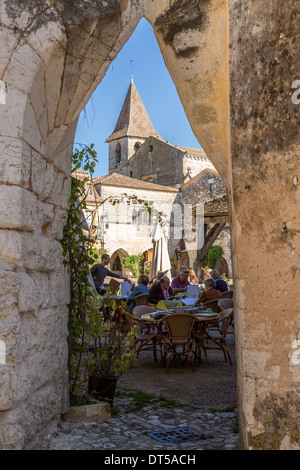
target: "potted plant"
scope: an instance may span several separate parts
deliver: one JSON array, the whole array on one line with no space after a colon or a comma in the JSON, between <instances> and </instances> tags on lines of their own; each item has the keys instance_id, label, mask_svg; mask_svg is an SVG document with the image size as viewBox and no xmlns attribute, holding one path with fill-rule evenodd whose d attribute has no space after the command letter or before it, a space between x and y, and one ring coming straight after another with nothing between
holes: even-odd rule
<instances>
[{"instance_id":1,"label":"potted plant","mask_svg":"<svg viewBox=\"0 0 300 470\"><path fill-rule=\"evenodd\" d=\"M137 327L134 323L128 324L123 321L123 315L125 311L125 305L123 304L116 309L115 301L108 292L103 298L96 294L94 296L94 300L87 315L86 343L88 347L84 363L88 376L88 394L97 399L109 401L112 406L113 402L117 380L121 375L131 368L137 357L134 347L134 340L137 333Z\"/></svg>"}]
</instances>

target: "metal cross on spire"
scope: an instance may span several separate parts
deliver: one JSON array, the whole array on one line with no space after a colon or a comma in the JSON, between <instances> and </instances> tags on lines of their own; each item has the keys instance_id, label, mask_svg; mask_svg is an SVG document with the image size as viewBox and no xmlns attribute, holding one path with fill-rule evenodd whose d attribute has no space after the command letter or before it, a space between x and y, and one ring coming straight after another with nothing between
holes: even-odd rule
<instances>
[{"instance_id":1,"label":"metal cross on spire","mask_svg":"<svg viewBox=\"0 0 300 470\"><path fill-rule=\"evenodd\" d=\"M133 83L133 60L130 60L131 72L131 83Z\"/></svg>"}]
</instances>

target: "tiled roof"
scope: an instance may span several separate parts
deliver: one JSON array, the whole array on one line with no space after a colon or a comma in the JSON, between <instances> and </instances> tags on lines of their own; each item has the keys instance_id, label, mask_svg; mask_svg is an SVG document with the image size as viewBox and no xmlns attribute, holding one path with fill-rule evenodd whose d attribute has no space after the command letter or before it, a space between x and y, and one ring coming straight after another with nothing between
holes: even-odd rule
<instances>
[{"instance_id":1,"label":"tiled roof","mask_svg":"<svg viewBox=\"0 0 300 470\"><path fill-rule=\"evenodd\" d=\"M174 192L178 192L178 189L172 188L174 187L165 186L147 182L122 175L116 173L112 173L112 174L95 178L93 180L94 185L101 184L107 186L112 186L130 188L148 190L155 191Z\"/></svg>"},{"instance_id":2,"label":"tiled roof","mask_svg":"<svg viewBox=\"0 0 300 470\"><path fill-rule=\"evenodd\" d=\"M107 139L105 142L109 142L113 140L125 137L135 137L146 138L152 135L159 137L153 126L142 101L133 82L131 82L117 122L113 132Z\"/></svg>"}]
</instances>

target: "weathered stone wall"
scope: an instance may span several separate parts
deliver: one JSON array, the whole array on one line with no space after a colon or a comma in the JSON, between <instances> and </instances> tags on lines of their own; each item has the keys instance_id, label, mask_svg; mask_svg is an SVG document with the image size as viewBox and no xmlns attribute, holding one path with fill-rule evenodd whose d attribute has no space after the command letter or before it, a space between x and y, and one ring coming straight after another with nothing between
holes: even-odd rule
<instances>
[{"instance_id":1,"label":"weathered stone wall","mask_svg":"<svg viewBox=\"0 0 300 470\"><path fill-rule=\"evenodd\" d=\"M195 155L193 156L187 155L183 148L175 146L161 139L151 136L144 143L134 154L130 155L126 175L134 178L146 180L149 175L155 177L155 184L168 185L172 185L181 184L188 179L195 176L206 168L214 168L212 164L207 157Z\"/></svg>"},{"instance_id":2,"label":"weathered stone wall","mask_svg":"<svg viewBox=\"0 0 300 470\"><path fill-rule=\"evenodd\" d=\"M63 269L61 239L69 199L71 157L77 118L92 91L102 78L110 62L120 48L118 40L123 44L131 34L140 15L131 17L132 24L122 33L122 28L127 22L130 9L122 14L119 2L111 2L106 8L98 2L86 2L77 7L70 1L57 2L25 1L1 1L0 62L1 96L0 113L0 300L0 339L6 347L6 357L1 356L0 373L0 447L11 449L34 447L48 428L57 423L61 413L68 410L67 335L69 292L69 280Z\"/></svg>"},{"instance_id":3,"label":"weathered stone wall","mask_svg":"<svg viewBox=\"0 0 300 470\"><path fill-rule=\"evenodd\" d=\"M68 199L71 150L77 118L114 58L130 36L140 18L144 15L152 25L166 64L177 89L193 131L230 191L234 242L235 310L241 443L244 448L299 448L299 287L300 283L299 262L299 106L291 101L293 81L300 79L299 61L299 12L293 0L273 0L264 8L256 0L136 0L82 1L0 0L0 81L1 210L0 233L1 289L1 341L5 341L7 352L6 363L0 365L0 445L8 449L25 448L33 445L50 423L54 422L65 407L67 353L66 349L68 288L62 269L60 239Z\"/></svg>"},{"instance_id":4,"label":"weathered stone wall","mask_svg":"<svg viewBox=\"0 0 300 470\"><path fill-rule=\"evenodd\" d=\"M194 205L212 200L216 198L220 198L227 194L227 189L225 184L222 179L215 170L211 170L205 171L204 171L183 185L181 189L182 200L183 204L190 204ZM216 240L213 245L217 245L222 247L224 252L224 259L226 260L228 267L228 274L232 277L231 245L231 232L229 224L226 225ZM194 268L198 275L202 277L203 273L200 266L197 261L197 251L193 250L189 252L190 266ZM212 227L214 223L209 223L207 229L207 234Z\"/></svg>"},{"instance_id":5,"label":"weathered stone wall","mask_svg":"<svg viewBox=\"0 0 300 470\"><path fill-rule=\"evenodd\" d=\"M193 179L182 185L182 198L183 204L191 204L204 203L208 201L222 196L227 193L227 189L225 184L220 176L214 170L208 171L204 170L202 173L193 178Z\"/></svg>"},{"instance_id":6,"label":"weathered stone wall","mask_svg":"<svg viewBox=\"0 0 300 470\"><path fill-rule=\"evenodd\" d=\"M149 137L141 147L130 159L128 168L127 176L132 176L133 178L142 179L149 174L156 173L157 177L156 184L167 185L174 185L183 181L183 151L161 140L154 137Z\"/></svg>"},{"instance_id":7,"label":"weathered stone wall","mask_svg":"<svg viewBox=\"0 0 300 470\"><path fill-rule=\"evenodd\" d=\"M275 449L300 448L300 403L299 399L300 385L299 351L300 279L300 227L299 210L300 196L299 173L299 153L300 149L299 118L300 106L292 103L292 83L300 77L299 5L291 0L267 2L264 9L259 1L230 0L230 52L232 179L232 223L234 238L235 306L237 343L238 385L240 420L240 432L243 447L254 449Z\"/></svg>"},{"instance_id":8,"label":"weathered stone wall","mask_svg":"<svg viewBox=\"0 0 300 470\"><path fill-rule=\"evenodd\" d=\"M124 138L120 139L109 142L109 173L116 172L120 174L130 176L130 173L128 173L128 161L131 156L135 151L134 147L137 142L143 143L145 139L137 138ZM120 163L116 163L116 148L119 143L121 147L121 159Z\"/></svg>"}]
</instances>

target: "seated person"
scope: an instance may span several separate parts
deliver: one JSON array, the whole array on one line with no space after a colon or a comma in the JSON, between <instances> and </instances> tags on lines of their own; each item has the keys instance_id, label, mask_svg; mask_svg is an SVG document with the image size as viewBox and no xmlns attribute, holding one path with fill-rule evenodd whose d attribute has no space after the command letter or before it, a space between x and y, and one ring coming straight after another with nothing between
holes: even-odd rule
<instances>
[{"instance_id":1,"label":"seated person","mask_svg":"<svg viewBox=\"0 0 300 470\"><path fill-rule=\"evenodd\" d=\"M155 277L149 281L150 287L153 283L154 284L160 281L160 279L164 276L164 272L162 272L158 271Z\"/></svg>"},{"instance_id":2,"label":"seated person","mask_svg":"<svg viewBox=\"0 0 300 470\"><path fill-rule=\"evenodd\" d=\"M189 268L189 279L188 277L189 282L193 285L198 285L199 283L199 281L194 270L191 268Z\"/></svg>"},{"instance_id":3,"label":"seated person","mask_svg":"<svg viewBox=\"0 0 300 470\"><path fill-rule=\"evenodd\" d=\"M187 291L188 287L189 284L190 286L190 282L188 280L189 274L189 270L187 269L185 269L181 271L179 276L173 279L171 286L173 290L174 294L175 294L178 292L183 292Z\"/></svg>"},{"instance_id":4,"label":"seated person","mask_svg":"<svg viewBox=\"0 0 300 470\"><path fill-rule=\"evenodd\" d=\"M174 296L174 292L170 286L170 282L169 277L165 276L161 278L159 282L154 283L151 287L149 291L149 295L148 302L149 303L156 305L160 300L167 300Z\"/></svg>"},{"instance_id":5,"label":"seated person","mask_svg":"<svg viewBox=\"0 0 300 470\"><path fill-rule=\"evenodd\" d=\"M220 291L222 293L226 291L228 291L228 286L225 280L222 279L221 276L220 272L216 269L213 269L211 273L211 277L216 281L216 289Z\"/></svg>"},{"instance_id":6,"label":"seated person","mask_svg":"<svg viewBox=\"0 0 300 470\"><path fill-rule=\"evenodd\" d=\"M127 283L128 281L131 285L131 289L132 291L135 286L135 284L136 283L132 282L133 277L133 273L130 271L126 271L125 276L126 280L127 278Z\"/></svg>"},{"instance_id":7,"label":"seated person","mask_svg":"<svg viewBox=\"0 0 300 470\"><path fill-rule=\"evenodd\" d=\"M205 290L196 302L195 305L197 304L204 303L210 300L218 299L222 298L222 295L220 291L215 288L215 280L212 278L207 278L204 282L205 286Z\"/></svg>"},{"instance_id":8,"label":"seated person","mask_svg":"<svg viewBox=\"0 0 300 470\"><path fill-rule=\"evenodd\" d=\"M104 285L104 280L106 276L108 276L125 280L127 280L127 278L123 277L118 274L112 272L105 266L109 265L110 261L110 256L107 254L103 254L101 258L101 263L93 265L90 271L93 278L94 282L97 292L101 295L105 293L105 288L108 285Z\"/></svg>"},{"instance_id":9,"label":"seated person","mask_svg":"<svg viewBox=\"0 0 300 470\"><path fill-rule=\"evenodd\" d=\"M136 304L134 298L142 294L149 294L149 287L148 289L149 280L148 276L141 274L138 278L137 282L137 286L133 289L129 295L126 300L127 302L127 312L132 313L132 311Z\"/></svg>"}]
</instances>

